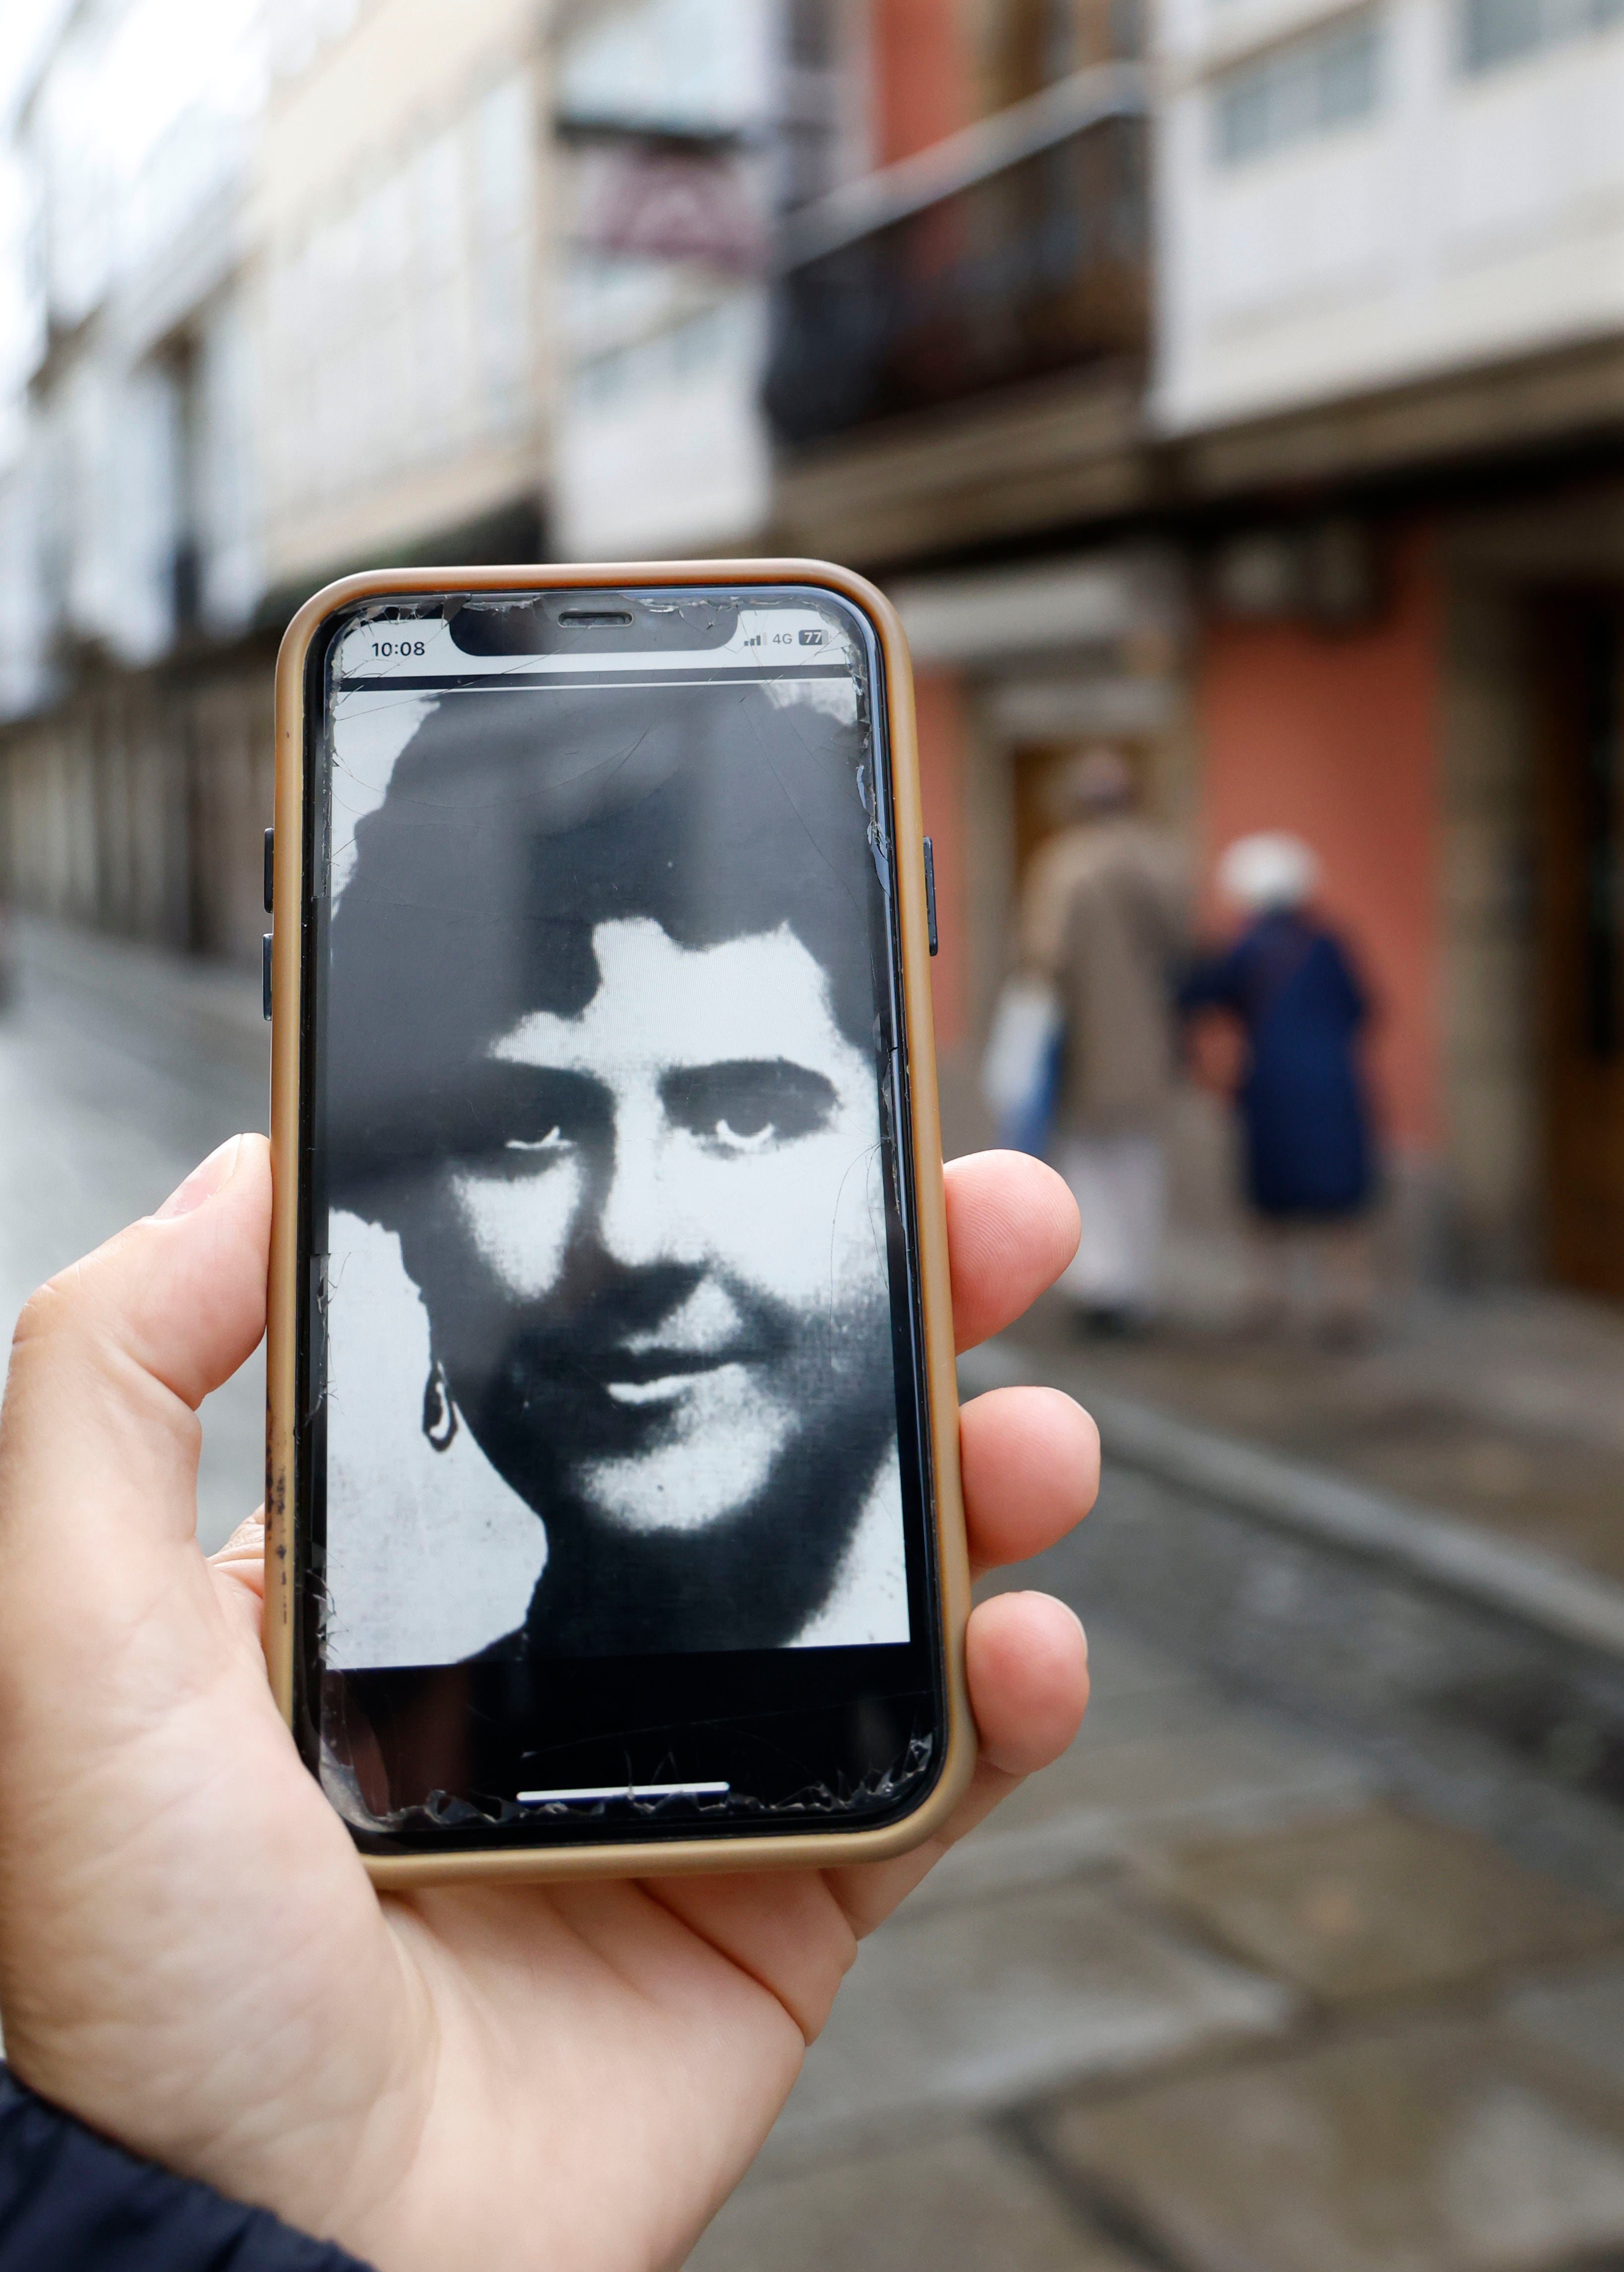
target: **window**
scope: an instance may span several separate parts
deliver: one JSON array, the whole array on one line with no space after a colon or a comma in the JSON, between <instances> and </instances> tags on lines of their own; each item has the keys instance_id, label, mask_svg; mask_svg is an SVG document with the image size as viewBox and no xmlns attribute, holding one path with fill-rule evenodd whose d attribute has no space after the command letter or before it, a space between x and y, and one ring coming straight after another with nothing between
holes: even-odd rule
<instances>
[{"instance_id":1,"label":"window","mask_svg":"<svg viewBox=\"0 0 1624 2272\"><path fill-rule=\"evenodd\" d=\"M1296 143L1331 132L1370 116L1378 107L1381 61L1381 26L1371 12L1232 69L1216 81L1213 89L1213 151L1217 163L1232 167ZM1539 4L1539 0L1487 0L1490 5ZM1624 0L1590 0L1590 4L1624 4Z\"/></svg>"},{"instance_id":2,"label":"window","mask_svg":"<svg viewBox=\"0 0 1624 2272\"><path fill-rule=\"evenodd\" d=\"M1471 74L1490 71L1553 45L1593 34L1624 21L1624 0L1464 0L1462 26L1462 58L1464 70Z\"/></svg>"}]
</instances>

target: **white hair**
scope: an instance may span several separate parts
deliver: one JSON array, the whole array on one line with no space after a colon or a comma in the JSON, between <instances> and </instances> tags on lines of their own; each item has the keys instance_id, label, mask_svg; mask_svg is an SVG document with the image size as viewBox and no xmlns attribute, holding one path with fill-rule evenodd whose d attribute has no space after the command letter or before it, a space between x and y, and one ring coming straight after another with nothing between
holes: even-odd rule
<instances>
[{"instance_id":1,"label":"white hair","mask_svg":"<svg viewBox=\"0 0 1624 2272\"><path fill-rule=\"evenodd\" d=\"M1226 896L1254 913L1299 907L1312 896L1320 880L1320 863L1314 852L1301 839L1283 831L1257 833L1235 841L1225 849L1217 866L1218 885Z\"/></svg>"}]
</instances>

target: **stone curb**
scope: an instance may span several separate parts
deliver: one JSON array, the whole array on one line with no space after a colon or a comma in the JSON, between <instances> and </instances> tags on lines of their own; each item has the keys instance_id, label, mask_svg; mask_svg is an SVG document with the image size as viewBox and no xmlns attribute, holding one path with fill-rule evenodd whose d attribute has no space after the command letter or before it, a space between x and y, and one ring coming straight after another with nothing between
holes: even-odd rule
<instances>
[{"instance_id":1,"label":"stone curb","mask_svg":"<svg viewBox=\"0 0 1624 2272\"><path fill-rule=\"evenodd\" d=\"M1426 1583L1624 1663L1624 1588L1533 1549L1501 1541L1446 1513L1364 1488L1249 1442L1185 1422L1156 1408L1095 1388L1083 1366L999 1339L965 1355L959 1366L966 1392L1043 1380L1076 1394L1095 1416L1106 1456L1159 1479L1217 1498L1239 1511L1366 1558L1389 1562Z\"/></svg>"}]
</instances>

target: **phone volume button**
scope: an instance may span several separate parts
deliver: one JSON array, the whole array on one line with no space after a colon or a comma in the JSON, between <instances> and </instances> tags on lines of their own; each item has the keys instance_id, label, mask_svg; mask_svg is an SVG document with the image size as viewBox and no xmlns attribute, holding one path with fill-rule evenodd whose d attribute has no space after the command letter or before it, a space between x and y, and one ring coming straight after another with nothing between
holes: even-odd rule
<instances>
[{"instance_id":1,"label":"phone volume button","mask_svg":"<svg viewBox=\"0 0 1624 2272\"><path fill-rule=\"evenodd\" d=\"M264 1019L269 1020L273 1016L273 933L267 932L262 937L262 1011Z\"/></svg>"}]
</instances>

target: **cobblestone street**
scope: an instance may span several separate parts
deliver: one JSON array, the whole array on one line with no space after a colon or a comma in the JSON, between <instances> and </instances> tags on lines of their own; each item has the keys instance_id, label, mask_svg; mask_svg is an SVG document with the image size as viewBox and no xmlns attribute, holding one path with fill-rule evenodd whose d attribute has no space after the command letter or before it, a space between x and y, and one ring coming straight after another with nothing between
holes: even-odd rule
<instances>
[{"instance_id":1,"label":"cobblestone street","mask_svg":"<svg viewBox=\"0 0 1624 2272\"><path fill-rule=\"evenodd\" d=\"M952 1856L919 1897L872 1940L760 2164L690 2261L699 2272L1603 2272L1624 2258L1624 1655L1579 1642L1505 1588L1446 1583L1441 1569L1272 1516L1139 1447L1126 1431L1089 1523L1018 1582L1048 1583L1078 1608L1091 1633L1095 1702L1074 1752ZM19 1000L0 1020L0 1302L7 1324L34 1282L162 1197L221 1136L265 1121L265 1035L253 979L53 931L29 930ZM206 1407L201 1528L215 1543L258 1496L261 1373L255 1364ZM1246 1436L1244 1400L1200 1413L1147 1344L1108 1387ZM1071 1381L1081 1364L1040 1327L966 1365L966 1390L1022 1371ZM1359 1474L1386 1480L1377 1418Z\"/></svg>"},{"instance_id":2,"label":"cobblestone street","mask_svg":"<svg viewBox=\"0 0 1624 2272\"><path fill-rule=\"evenodd\" d=\"M694 2272L766 2272L766 2268L1163 2268L1163 2272L1458 2272L1624 2266L1624 1817L1530 1765L1460 1706L1476 1686L1554 1676L1549 1644L1320 1552L1290 1549L1255 1524L1121 1471L1083 1532L1038 1573L1089 1616L1096 1687L1088 1723L1071 1754L953 1856L917 1902L872 1939L757 2170L691 2260ZM1590 1668L1622 1711L1624 1678Z\"/></svg>"}]
</instances>

